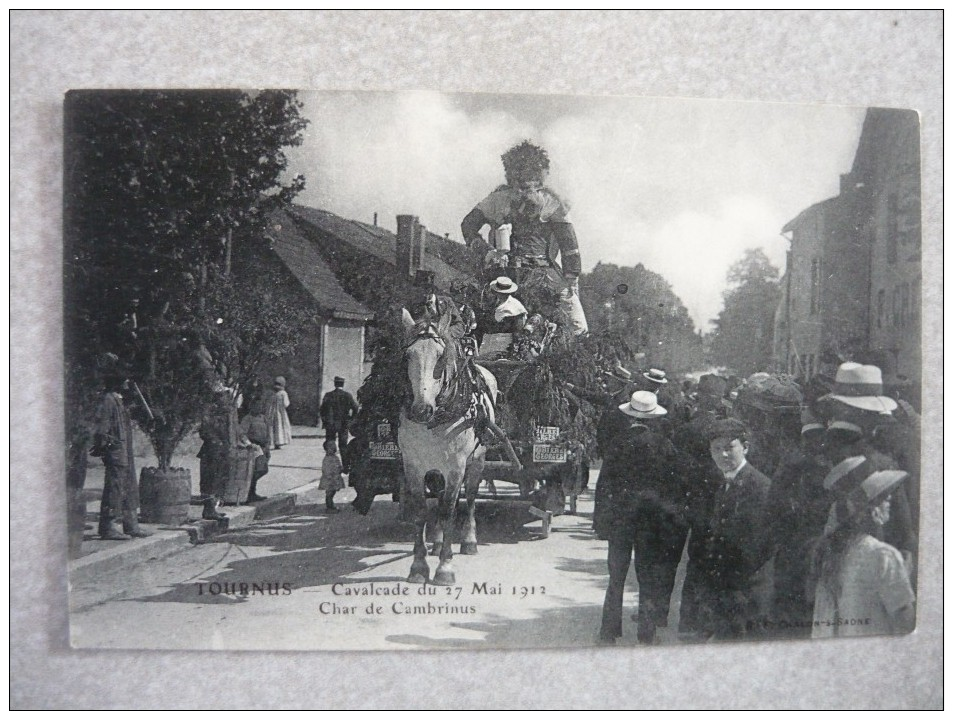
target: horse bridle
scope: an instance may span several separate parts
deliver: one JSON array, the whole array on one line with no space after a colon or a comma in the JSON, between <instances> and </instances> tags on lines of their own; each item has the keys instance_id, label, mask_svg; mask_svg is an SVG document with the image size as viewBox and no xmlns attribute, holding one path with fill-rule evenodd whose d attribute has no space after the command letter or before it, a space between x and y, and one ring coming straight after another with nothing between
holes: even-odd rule
<instances>
[{"instance_id":1,"label":"horse bridle","mask_svg":"<svg viewBox=\"0 0 953 711\"><path fill-rule=\"evenodd\" d=\"M405 339L404 348L404 354L406 359L407 350L416 343L421 340L428 339L433 340L443 347L443 353L439 357L433 375L434 379L444 381L447 369L446 367L448 355L450 351L449 345L446 338L439 333L436 325L431 320L427 319L422 321L416 325L414 331L409 338Z\"/></svg>"}]
</instances>

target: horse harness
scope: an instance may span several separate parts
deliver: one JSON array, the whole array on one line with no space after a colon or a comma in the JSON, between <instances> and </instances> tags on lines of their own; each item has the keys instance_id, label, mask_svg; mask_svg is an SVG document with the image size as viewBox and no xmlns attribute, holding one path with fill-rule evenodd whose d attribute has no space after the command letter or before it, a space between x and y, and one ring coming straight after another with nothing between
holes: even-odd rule
<instances>
[{"instance_id":1,"label":"horse harness","mask_svg":"<svg viewBox=\"0 0 953 711\"><path fill-rule=\"evenodd\" d=\"M437 360L432 377L442 383L436 399L436 409L426 425L431 429L460 419L462 428L476 426L478 437L485 430L487 422L493 418L491 408L486 405L487 400L492 403L492 394L482 375L472 361L472 356L475 349L467 347L466 338L455 340L429 318L420 322L404 344L405 356L408 349L422 339L430 339L443 346L443 351Z\"/></svg>"}]
</instances>

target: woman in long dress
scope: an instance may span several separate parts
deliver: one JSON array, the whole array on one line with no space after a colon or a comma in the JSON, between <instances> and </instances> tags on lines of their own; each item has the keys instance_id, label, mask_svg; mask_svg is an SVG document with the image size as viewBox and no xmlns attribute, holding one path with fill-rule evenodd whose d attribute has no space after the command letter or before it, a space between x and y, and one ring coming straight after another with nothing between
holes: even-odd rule
<instances>
[{"instance_id":1,"label":"woman in long dress","mask_svg":"<svg viewBox=\"0 0 953 711\"><path fill-rule=\"evenodd\" d=\"M272 430L272 439L276 450L285 445L290 444L292 437L290 420L286 410L290 405L290 400L285 388L287 382L283 376L279 376L274 379L273 392L268 400L267 415L267 420Z\"/></svg>"}]
</instances>

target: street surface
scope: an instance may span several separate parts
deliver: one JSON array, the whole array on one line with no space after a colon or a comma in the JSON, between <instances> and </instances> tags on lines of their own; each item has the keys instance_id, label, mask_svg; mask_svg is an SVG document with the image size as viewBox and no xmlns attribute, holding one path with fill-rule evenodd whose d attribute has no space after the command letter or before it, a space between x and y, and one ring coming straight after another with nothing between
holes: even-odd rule
<instances>
[{"instance_id":1,"label":"street surface","mask_svg":"<svg viewBox=\"0 0 953 711\"><path fill-rule=\"evenodd\" d=\"M595 470L589 488L579 499L578 514L554 517L550 537L541 539L541 522L528 513L530 502L512 499L479 501L477 513L479 552L476 556L453 555L457 582L452 588L406 584L412 558L412 526L398 520L398 504L379 496L368 516L360 516L347 502L355 496L352 488L337 494L340 514L326 514L322 492L313 488L291 515L264 521L163 558L134 565L71 589L72 644L79 647L233 649L373 649L563 647L595 645L606 583L606 542L595 539L591 527ZM298 440L275 454L272 470L260 490L270 494L288 471L317 479L319 439ZM622 645L635 645L635 573L631 570ZM500 495L517 493L514 485L496 484ZM433 575L437 559L427 556Z\"/></svg>"}]
</instances>

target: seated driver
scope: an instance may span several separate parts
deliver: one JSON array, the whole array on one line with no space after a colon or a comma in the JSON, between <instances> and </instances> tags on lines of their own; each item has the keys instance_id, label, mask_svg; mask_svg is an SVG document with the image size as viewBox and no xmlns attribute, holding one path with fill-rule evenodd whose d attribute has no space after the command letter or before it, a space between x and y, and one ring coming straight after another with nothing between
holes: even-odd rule
<instances>
[{"instance_id":1,"label":"seated driver","mask_svg":"<svg viewBox=\"0 0 953 711\"><path fill-rule=\"evenodd\" d=\"M490 308L492 313L488 311L484 326L483 333L519 333L526 324L528 313L522 302L513 295L518 290L518 286L509 277L501 276L492 281L488 286L491 298Z\"/></svg>"}]
</instances>

